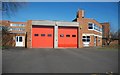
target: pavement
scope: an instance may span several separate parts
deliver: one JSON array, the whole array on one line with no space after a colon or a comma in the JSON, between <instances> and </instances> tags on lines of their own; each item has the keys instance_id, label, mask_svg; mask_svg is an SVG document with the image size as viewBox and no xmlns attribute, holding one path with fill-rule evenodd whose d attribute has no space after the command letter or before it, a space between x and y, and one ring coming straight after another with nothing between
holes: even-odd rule
<instances>
[{"instance_id":1,"label":"pavement","mask_svg":"<svg viewBox=\"0 0 120 75\"><path fill-rule=\"evenodd\" d=\"M96 48L81 48L75 49L77 48L69 49L70 48L66 49L65 48L57 49L37 49L16 48L6 49L2 51L2 61L3 59L2 68L2 72L5 73L104 73L109 72L118 73L118 51L113 49L114 50L103 50Z\"/></svg>"}]
</instances>

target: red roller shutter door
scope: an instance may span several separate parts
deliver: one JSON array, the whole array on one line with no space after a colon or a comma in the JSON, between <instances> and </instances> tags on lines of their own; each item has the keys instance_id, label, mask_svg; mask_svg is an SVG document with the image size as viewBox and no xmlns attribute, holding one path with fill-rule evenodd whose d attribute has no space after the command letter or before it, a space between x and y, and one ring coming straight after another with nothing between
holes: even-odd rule
<instances>
[{"instance_id":1,"label":"red roller shutter door","mask_svg":"<svg viewBox=\"0 0 120 75\"><path fill-rule=\"evenodd\" d=\"M53 36L54 38L53 32L53 30L54 32L53 27L43 26L32 26L32 48L53 48L53 40L54 42Z\"/></svg>"},{"instance_id":2,"label":"red roller shutter door","mask_svg":"<svg viewBox=\"0 0 120 75\"><path fill-rule=\"evenodd\" d=\"M59 27L58 30L58 47L72 48L77 48L78 46L78 28L76 27Z\"/></svg>"}]
</instances>

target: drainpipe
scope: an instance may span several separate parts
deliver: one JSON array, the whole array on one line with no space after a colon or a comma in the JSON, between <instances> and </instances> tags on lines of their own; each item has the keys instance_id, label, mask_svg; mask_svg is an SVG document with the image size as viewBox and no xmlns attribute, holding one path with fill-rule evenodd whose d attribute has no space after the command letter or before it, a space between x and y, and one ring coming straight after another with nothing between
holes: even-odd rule
<instances>
[{"instance_id":1,"label":"drainpipe","mask_svg":"<svg viewBox=\"0 0 120 75\"><path fill-rule=\"evenodd\" d=\"M55 21L54 32L54 48L58 48L58 26L56 22Z\"/></svg>"}]
</instances>

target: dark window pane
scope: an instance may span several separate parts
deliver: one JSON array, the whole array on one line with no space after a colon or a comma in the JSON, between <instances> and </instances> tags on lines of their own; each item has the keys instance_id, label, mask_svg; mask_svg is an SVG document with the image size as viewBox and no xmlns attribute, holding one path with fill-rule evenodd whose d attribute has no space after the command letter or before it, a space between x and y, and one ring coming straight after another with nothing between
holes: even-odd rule
<instances>
[{"instance_id":1,"label":"dark window pane","mask_svg":"<svg viewBox=\"0 0 120 75\"><path fill-rule=\"evenodd\" d=\"M76 35L72 35L72 37L76 37Z\"/></svg>"},{"instance_id":2,"label":"dark window pane","mask_svg":"<svg viewBox=\"0 0 120 75\"><path fill-rule=\"evenodd\" d=\"M89 29L93 29L93 27L89 27Z\"/></svg>"},{"instance_id":3,"label":"dark window pane","mask_svg":"<svg viewBox=\"0 0 120 75\"><path fill-rule=\"evenodd\" d=\"M88 26L89 29L93 29L93 24L91 23L89 23Z\"/></svg>"},{"instance_id":4,"label":"dark window pane","mask_svg":"<svg viewBox=\"0 0 120 75\"><path fill-rule=\"evenodd\" d=\"M90 42L90 39L87 39L87 42Z\"/></svg>"},{"instance_id":5,"label":"dark window pane","mask_svg":"<svg viewBox=\"0 0 120 75\"><path fill-rule=\"evenodd\" d=\"M83 36L83 38L86 38L86 36Z\"/></svg>"},{"instance_id":6,"label":"dark window pane","mask_svg":"<svg viewBox=\"0 0 120 75\"><path fill-rule=\"evenodd\" d=\"M70 37L70 35L66 35L66 37Z\"/></svg>"},{"instance_id":7,"label":"dark window pane","mask_svg":"<svg viewBox=\"0 0 120 75\"><path fill-rule=\"evenodd\" d=\"M22 37L19 37L19 42L22 42Z\"/></svg>"},{"instance_id":8,"label":"dark window pane","mask_svg":"<svg viewBox=\"0 0 120 75\"><path fill-rule=\"evenodd\" d=\"M45 36L45 34L41 34L41 36Z\"/></svg>"},{"instance_id":9,"label":"dark window pane","mask_svg":"<svg viewBox=\"0 0 120 75\"><path fill-rule=\"evenodd\" d=\"M90 23L89 22L89 26L92 26L94 24Z\"/></svg>"},{"instance_id":10,"label":"dark window pane","mask_svg":"<svg viewBox=\"0 0 120 75\"><path fill-rule=\"evenodd\" d=\"M87 38L90 38L90 36L87 36Z\"/></svg>"},{"instance_id":11,"label":"dark window pane","mask_svg":"<svg viewBox=\"0 0 120 75\"><path fill-rule=\"evenodd\" d=\"M34 34L34 36L38 36L38 34Z\"/></svg>"},{"instance_id":12,"label":"dark window pane","mask_svg":"<svg viewBox=\"0 0 120 75\"><path fill-rule=\"evenodd\" d=\"M52 35L53 34L48 34L48 37L51 37Z\"/></svg>"},{"instance_id":13,"label":"dark window pane","mask_svg":"<svg viewBox=\"0 0 120 75\"><path fill-rule=\"evenodd\" d=\"M64 37L64 34L61 34L60 37Z\"/></svg>"},{"instance_id":14,"label":"dark window pane","mask_svg":"<svg viewBox=\"0 0 120 75\"><path fill-rule=\"evenodd\" d=\"M83 42L86 42L86 39L82 39Z\"/></svg>"},{"instance_id":15,"label":"dark window pane","mask_svg":"<svg viewBox=\"0 0 120 75\"><path fill-rule=\"evenodd\" d=\"M18 42L18 37L16 37L16 41Z\"/></svg>"}]
</instances>

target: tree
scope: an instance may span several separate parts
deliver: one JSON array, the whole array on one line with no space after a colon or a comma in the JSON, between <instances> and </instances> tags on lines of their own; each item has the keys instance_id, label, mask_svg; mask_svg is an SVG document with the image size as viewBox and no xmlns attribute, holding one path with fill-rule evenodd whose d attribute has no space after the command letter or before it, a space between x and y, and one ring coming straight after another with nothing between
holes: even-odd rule
<instances>
[{"instance_id":1,"label":"tree","mask_svg":"<svg viewBox=\"0 0 120 75\"><path fill-rule=\"evenodd\" d=\"M18 2L15 0L13 0L17 2L0 2L0 10L3 14L3 17L4 15L9 17L15 14L19 9L25 5L25 2Z\"/></svg>"},{"instance_id":2,"label":"tree","mask_svg":"<svg viewBox=\"0 0 120 75\"><path fill-rule=\"evenodd\" d=\"M111 45L109 44L115 40L118 40L119 38L118 37L120 33L118 32L120 31L115 31L117 32L110 32L107 38L105 38L106 40L106 44L109 45ZM119 34L118 35L118 33L119 33Z\"/></svg>"}]
</instances>

